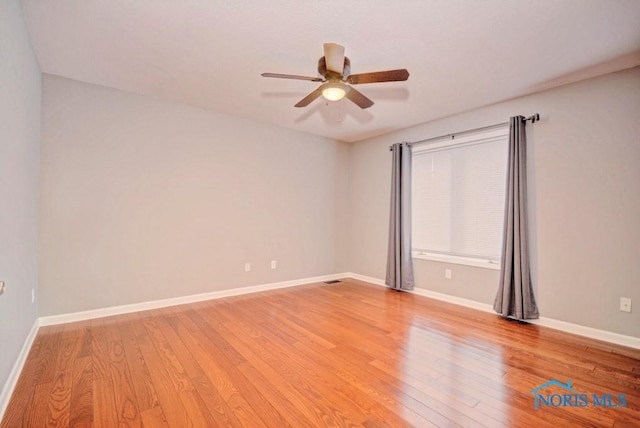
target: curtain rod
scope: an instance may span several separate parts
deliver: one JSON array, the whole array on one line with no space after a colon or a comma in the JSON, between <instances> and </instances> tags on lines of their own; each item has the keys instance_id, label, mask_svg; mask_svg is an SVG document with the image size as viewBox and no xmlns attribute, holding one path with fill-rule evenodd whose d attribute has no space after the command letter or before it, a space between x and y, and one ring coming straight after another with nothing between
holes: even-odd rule
<instances>
[{"instance_id":1,"label":"curtain rod","mask_svg":"<svg viewBox=\"0 0 640 428\"><path fill-rule=\"evenodd\" d=\"M510 122L505 122L463 131L452 133L430 138L407 143L410 145L414 144L427 142L440 139L451 137L451 139L454 139L456 135L461 135L469 133L481 131L501 127L506 126L510 124ZM525 122L530 120L533 125L536 121L540 121L540 117L538 113L536 113L528 117L523 120ZM391 152L392 148L390 145L389 149Z\"/></svg>"}]
</instances>

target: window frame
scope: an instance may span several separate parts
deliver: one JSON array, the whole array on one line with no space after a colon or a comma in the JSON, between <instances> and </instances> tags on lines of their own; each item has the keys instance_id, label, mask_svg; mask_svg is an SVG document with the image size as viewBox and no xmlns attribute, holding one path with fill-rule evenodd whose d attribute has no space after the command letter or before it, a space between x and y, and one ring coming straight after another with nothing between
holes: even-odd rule
<instances>
[{"instance_id":1,"label":"window frame","mask_svg":"<svg viewBox=\"0 0 640 428\"><path fill-rule=\"evenodd\" d=\"M417 143L412 146L412 157L421 153L458 146L468 146L478 144L482 144L482 140L501 138L505 138L508 145L509 129L508 124L498 128L476 132L471 131L458 136L448 136L433 141L422 143ZM458 255L447 253L432 252L415 249L412 243L412 258L446 263L464 265L494 270L501 270L501 261L489 259ZM504 162L509 162L506 158Z\"/></svg>"}]
</instances>

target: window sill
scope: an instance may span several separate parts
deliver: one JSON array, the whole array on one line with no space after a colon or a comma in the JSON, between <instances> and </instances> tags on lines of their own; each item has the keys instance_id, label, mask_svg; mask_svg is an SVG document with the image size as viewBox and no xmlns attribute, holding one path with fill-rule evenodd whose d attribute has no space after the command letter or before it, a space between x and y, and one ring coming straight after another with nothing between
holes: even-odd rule
<instances>
[{"instance_id":1,"label":"window sill","mask_svg":"<svg viewBox=\"0 0 640 428\"><path fill-rule=\"evenodd\" d=\"M500 270L500 262L494 262L490 260L456 256L451 255L430 253L414 251L411 256L415 259L418 259L464 265L494 270Z\"/></svg>"}]
</instances>

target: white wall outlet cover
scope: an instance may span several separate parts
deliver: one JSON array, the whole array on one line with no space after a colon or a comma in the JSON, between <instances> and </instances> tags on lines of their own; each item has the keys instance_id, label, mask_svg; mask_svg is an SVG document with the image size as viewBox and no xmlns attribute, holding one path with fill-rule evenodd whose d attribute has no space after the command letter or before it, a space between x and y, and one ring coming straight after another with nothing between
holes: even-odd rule
<instances>
[{"instance_id":1,"label":"white wall outlet cover","mask_svg":"<svg viewBox=\"0 0 640 428\"><path fill-rule=\"evenodd\" d=\"M632 303L630 298L621 297L620 300L620 311L627 312L631 312L631 309Z\"/></svg>"}]
</instances>

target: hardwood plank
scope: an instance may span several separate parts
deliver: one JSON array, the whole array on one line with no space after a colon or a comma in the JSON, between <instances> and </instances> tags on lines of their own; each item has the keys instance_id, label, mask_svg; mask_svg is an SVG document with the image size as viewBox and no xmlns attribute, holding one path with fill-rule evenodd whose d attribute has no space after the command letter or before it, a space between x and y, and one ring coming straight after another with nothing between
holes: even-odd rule
<instances>
[{"instance_id":1,"label":"hardwood plank","mask_svg":"<svg viewBox=\"0 0 640 428\"><path fill-rule=\"evenodd\" d=\"M26 408L19 410L23 411L18 413L17 409L13 411L7 411L9 418L3 419L3 427L5 426L4 422L7 422L6 426L9 427L35 426L42 425L46 418L46 414L49 400L53 386L52 382L48 383L40 384L34 386L28 402Z\"/></svg>"},{"instance_id":2,"label":"hardwood plank","mask_svg":"<svg viewBox=\"0 0 640 428\"><path fill-rule=\"evenodd\" d=\"M296 343L296 349L325 371L336 375L353 388L360 391L370 398L377 406L381 406L394 413L410 424L416 426L451 426L455 425L451 420L446 418L415 400L403 390L404 385L394 379L388 383L376 377L366 365L362 365L349 360L336 359L329 355L319 354L313 349L302 343ZM377 415L377 411L372 411L372 415L378 422L386 418Z\"/></svg>"},{"instance_id":3,"label":"hardwood plank","mask_svg":"<svg viewBox=\"0 0 640 428\"><path fill-rule=\"evenodd\" d=\"M351 279L334 285L313 284L174 307L42 328L35 339L0 428L55 426L83 427L118 426L172 427L209 426L249 427L350 426L371 427L435 426L542 427L581 426L609 427L640 426L640 351L536 326L506 321L497 316L406 293L400 293ZM564 382L571 380L575 390L587 397L626 393L626 407L588 406L549 406L534 410L532 390L552 379Z\"/></svg>"},{"instance_id":4,"label":"hardwood plank","mask_svg":"<svg viewBox=\"0 0 640 428\"><path fill-rule=\"evenodd\" d=\"M142 423L133 384L126 358L124 347L121 341L114 341L109 344L109 353L111 378L114 388L116 410L119 424L124 426L133 427L140 427Z\"/></svg>"},{"instance_id":5,"label":"hardwood plank","mask_svg":"<svg viewBox=\"0 0 640 428\"><path fill-rule=\"evenodd\" d=\"M165 417L160 406L152 407L141 412L141 416L143 423L143 427L154 428L158 428L169 427Z\"/></svg>"},{"instance_id":6,"label":"hardwood plank","mask_svg":"<svg viewBox=\"0 0 640 428\"><path fill-rule=\"evenodd\" d=\"M93 384L92 359L90 355L88 356L83 356L74 361L73 374L73 384L71 390L70 416L69 427L88 427L92 425L93 421L93 404L92 400L93 394Z\"/></svg>"},{"instance_id":7,"label":"hardwood plank","mask_svg":"<svg viewBox=\"0 0 640 428\"><path fill-rule=\"evenodd\" d=\"M149 374L155 390L157 394L158 400L169 425L175 427L183 426L188 427L193 426L190 416L181 399L176 399L176 397L182 398L179 391L175 389L175 384L170 378L170 374L175 368L169 363L163 362L152 341L147 335L138 336L138 341L142 355L147 364Z\"/></svg>"},{"instance_id":8,"label":"hardwood plank","mask_svg":"<svg viewBox=\"0 0 640 428\"><path fill-rule=\"evenodd\" d=\"M249 336L242 333L252 328L244 323L233 321L233 312L218 312L217 317L226 316L228 321L223 324L229 332L236 331L237 345L234 345L239 349L245 348L248 355L258 349L262 361L278 371L279 364L268 364L275 359L288 366L297 366L295 372L305 373L319 393L326 397L330 397L332 401L338 401L343 409L353 418L361 412L366 412L358 420L380 423L385 423L389 426L402 426L407 424L393 412L389 412L387 407L381 406L379 402L371 399L369 394L362 393L360 389L354 387L352 382L347 382L342 378L330 371L323 369L311 356L301 352L288 352L288 343L281 339L279 335L268 337L255 336L251 340L247 340ZM262 327L266 327L263 334L267 336L276 329L275 325L262 323ZM427 420L419 420L421 426L427 426ZM353 410L349 403L353 403L359 409ZM278 352L273 355L268 349L274 349ZM221 306L216 306L217 311L224 310ZM327 387L323 388L324 383Z\"/></svg>"},{"instance_id":9,"label":"hardwood plank","mask_svg":"<svg viewBox=\"0 0 640 428\"><path fill-rule=\"evenodd\" d=\"M440 415L425 408L425 406L415 401L410 400L412 406L418 405L423 412L425 411L432 416L430 417L440 421L441 424L448 425L452 425L453 423L451 420ZM342 346L349 347L352 342L347 338L344 340L340 340L338 343ZM368 354L362 353L364 359L363 364L367 363ZM269 333L275 326L269 326L264 330ZM404 384L402 386L403 389L411 389L410 385ZM351 349L347 352L351 352L352 356L355 353L356 349ZM252 312L253 313L259 309L255 307ZM332 367L332 370L336 370L338 367ZM460 418L464 418L464 416L459 415ZM264 322L260 324L264 326Z\"/></svg>"},{"instance_id":10,"label":"hardwood plank","mask_svg":"<svg viewBox=\"0 0 640 428\"><path fill-rule=\"evenodd\" d=\"M57 357L57 353L56 348L60 340L61 332L64 326L51 326L42 333L37 335L42 339L38 341L37 350L32 359L33 363L31 367L24 369L32 372L30 379L33 385L45 384L53 381L55 377Z\"/></svg>"},{"instance_id":11,"label":"hardwood plank","mask_svg":"<svg viewBox=\"0 0 640 428\"><path fill-rule=\"evenodd\" d=\"M262 373L267 376L270 383L277 383L282 394L286 396L288 401L295 398L306 410L305 417L311 417L316 423L336 423L342 426L348 426L354 423L339 412L332 412L322 401L330 394L320 385L314 383L312 388L306 378L300 374L309 372L304 369L290 367L293 362L289 360L282 354L276 355L264 347L261 343L262 336L256 337L247 342L242 340L244 334L234 334L233 329L229 329L223 324L218 325L219 333L242 354L248 362ZM282 341L288 344L289 336L279 336ZM343 402L344 407L349 407L349 402ZM359 410L354 409L357 415ZM210 312L203 315L211 315Z\"/></svg>"},{"instance_id":12,"label":"hardwood plank","mask_svg":"<svg viewBox=\"0 0 640 428\"><path fill-rule=\"evenodd\" d=\"M145 361L139 347L134 326L136 318L127 314L119 321L118 326L131 376L135 380L133 383L138 408L141 413L159 406L158 398ZM150 412L149 415L156 415L158 412Z\"/></svg>"},{"instance_id":13,"label":"hardwood plank","mask_svg":"<svg viewBox=\"0 0 640 428\"><path fill-rule=\"evenodd\" d=\"M45 423L45 426L50 427L69 426L69 420L71 388L73 377L73 370L69 371L63 371L59 372L54 381L49 398Z\"/></svg>"},{"instance_id":14,"label":"hardwood plank","mask_svg":"<svg viewBox=\"0 0 640 428\"><path fill-rule=\"evenodd\" d=\"M0 422L0 428L28 426L26 422L29 418L37 404L34 402L35 398L35 388L30 387L27 389L23 389L21 393L14 392L10 400L10 404L6 410L2 420Z\"/></svg>"},{"instance_id":15,"label":"hardwood plank","mask_svg":"<svg viewBox=\"0 0 640 428\"><path fill-rule=\"evenodd\" d=\"M209 378L205 374L203 378L192 379L195 388L203 400L205 405L215 421L215 426L244 426L237 417L219 392L212 384Z\"/></svg>"},{"instance_id":16,"label":"hardwood plank","mask_svg":"<svg viewBox=\"0 0 640 428\"><path fill-rule=\"evenodd\" d=\"M92 335L91 349L93 376L94 380L105 378L110 378L109 344L109 340L113 340L113 332L110 331L109 324L103 319L95 319L91 321L91 337Z\"/></svg>"},{"instance_id":17,"label":"hardwood plank","mask_svg":"<svg viewBox=\"0 0 640 428\"><path fill-rule=\"evenodd\" d=\"M94 414L93 419L94 426L97 428L104 427L106 428L118 426L118 417L116 409L114 386L110 377L96 377L94 376L92 385L93 391L93 399L92 406Z\"/></svg>"},{"instance_id":18,"label":"hardwood plank","mask_svg":"<svg viewBox=\"0 0 640 428\"><path fill-rule=\"evenodd\" d=\"M56 375L50 397L48 406L46 426L67 426L69 423L72 387L74 383L74 365L77 360L82 354L86 355L87 351L87 341L86 337L87 331L78 325L72 324L68 324L63 327L58 347L56 367Z\"/></svg>"},{"instance_id":19,"label":"hardwood plank","mask_svg":"<svg viewBox=\"0 0 640 428\"><path fill-rule=\"evenodd\" d=\"M201 337L202 341L195 339L202 331L183 314L172 314L176 315L167 319L167 324L171 326L176 337L180 337L184 344L188 348L196 364L203 366L202 374L192 379L195 388L203 398L206 405L211 413L221 426L237 426L250 424L255 420L257 414L248 414L245 409L248 405L245 400L238 398L242 396L256 396L255 392L242 387L238 390L228 385L245 383L232 379L241 376L240 372L229 371L217 366L220 362L218 358L214 358L203 349L207 340ZM271 409L262 405L266 400L256 400L255 406L266 419L271 413ZM281 418L277 418L272 425L276 426L288 426ZM236 412L230 407L235 406ZM245 424L241 423L240 420L245 421ZM239 414L240 418L235 413Z\"/></svg>"},{"instance_id":20,"label":"hardwood plank","mask_svg":"<svg viewBox=\"0 0 640 428\"><path fill-rule=\"evenodd\" d=\"M148 336L141 336L141 339L147 340L150 338L156 352L149 354L152 360L151 365L156 366L160 364L164 367L164 372L169 378L178 394L177 394L193 426L215 426L215 418L207 408L207 406L198 392L194 387L176 353L173 347L180 344L171 344L164 335L158 325L162 320L158 317L154 316L152 311L141 316L149 334ZM163 407L167 413L168 411L166 403L163 403Z\"/></svg>"},{"instance_id":21,"label":"hardwood plank","mask_svg":"<svg viewBox=\"0 0 640 428\"><path fill-rule=\"evenodd\" d=\"M231 346L216 335L217 341L213 341L202 329L208 330L207 326L201 318L193 311L187 311L179 316L180 324L178 333L193 345L200 345L191 347L197 351L196 357L206 369L205 372L237 419L245 426L267 426L261 416L274 418L278 420L282 419L273 409L273 407L254 385L245 377L240 368L245 361L236 350L231 356L221 351L220 346L224 349L231 349ZM247 404L255 401L255 407ZM182 325L190 326L188 331Z\"/></svg>"},{"instance_id":22,"label":"hardwood plank","mask_svg":"<svg viewBox=\"0 0 640 428\"><path fill-rule=\"evenodd\" d=\"M155 352L151 355L159 357L158 361L162 361L164 368L164 373L171 382L174 390L181 392L184 391L191 391L193 388L183 367L176 355L171 344L166 339L159 328L155 317L145 317L143 320L149 334L145 336L140 337L140 342L146 341L148 336ZM145 354L145 360L148 360L147 356Z\"/></svg>"}]
</instances>

